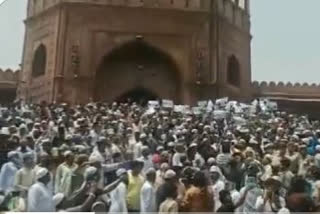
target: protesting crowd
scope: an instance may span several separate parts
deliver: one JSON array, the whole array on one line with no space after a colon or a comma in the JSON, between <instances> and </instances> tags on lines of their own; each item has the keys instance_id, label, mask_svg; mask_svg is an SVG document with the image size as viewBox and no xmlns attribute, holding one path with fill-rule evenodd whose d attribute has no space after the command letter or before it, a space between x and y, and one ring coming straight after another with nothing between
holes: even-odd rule
<instances>
[{"instance_id":1,"label":"protesting crowd","mask_svg":"<svg viewBox=\"0 0 320 214\"><path fill-rule=\"evenodd\" d=\"M90 103L86 105L72 106L65 104L50 104L43 103L36 105L17 103L7 107L0 108L0 167L0 211L35 212L76 212L145 213L149 212L162 213L202 212L219 213L254 213L263 212L278 213L315 212L319 210L320 196L320 122L311 120L306 116L289 114L278 110L276 104L266 100L256 100L250 104L244 104L223 98L214 102L208 101L199 102L197 107L175 105L170 100L150 101L146 106L129 101L125 103Z\"/></svg>"}]
</instances>

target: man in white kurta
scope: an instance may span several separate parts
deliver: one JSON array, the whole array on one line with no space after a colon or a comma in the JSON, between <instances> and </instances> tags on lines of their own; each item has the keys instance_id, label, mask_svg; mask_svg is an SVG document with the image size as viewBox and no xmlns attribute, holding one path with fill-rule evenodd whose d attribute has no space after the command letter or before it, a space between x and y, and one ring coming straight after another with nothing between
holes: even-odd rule
<instances>
[{"instance_id":1,"label":"man in white kurta","mask_svg":"<svg viewBox=\"0 0 320 214\"><path fill-rule=\"evenodd\" d=\"M14 185L15 176L18 170L18 164L20 159L19 158L19 154L16 152L9 152L8 156L9 162L8 162L2 166L0 174L0 190L5 192L6 193L12 192Z\"/></svg>"},{"instance_id":2,"label":"man in white kurta","mask_svg":"<svg viewBox=\"0 0 320 214\"><path fill-rule=\"evenodd\" d=\"M128 213L126 201L127 192L127 188L128 180L127 173L125 169L118 169L116 173L118 177L126 176L125 177L125 179L110 193L111 205L109 211L109 213L120 213L124 214Z\"/></svg>"},{"instance_id":3,"label":"man in white kurta","mask_svg":"<svg viewBox=\"0 0 320 214\"><path fill-rule=\"evenodd\" d=\"M146 182L143 184L140 195L140 200L141 206L140 204L141 213L152 213L157 211L156 198L156 192L155 185L156 173L155 169L151 168L146 172Z\"/></svg>"},{"instance_id":4,"label":"man in white kurta","mask_svg":"<svg viewBox=\"0 0 320 214\"><path fill-rule=\"evenodd\" d=\"M53 194L47 186L50 180L50 174L48 170L44 168L43 168L39 170L38 170L36 175L37 181L35 184L33 184L29 190L28 195L28 212L55 212L56 210L53 198Z\"/></svg>"}]
</instances>

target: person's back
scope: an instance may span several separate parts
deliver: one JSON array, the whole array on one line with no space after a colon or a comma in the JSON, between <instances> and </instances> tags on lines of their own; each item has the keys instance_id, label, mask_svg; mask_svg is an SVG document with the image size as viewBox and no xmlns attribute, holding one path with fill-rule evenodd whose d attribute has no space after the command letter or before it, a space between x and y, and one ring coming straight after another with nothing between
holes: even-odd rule
<instances>
[{"instance_id":1,"label":"person's back","mask_svg":"<svg viewBox=\"0 0 320 214\"><path fill-rule=\"evenodd\" d=\"M244 194L246 194L244 202L242 206L242 207L239 208L239 211L245 213L255 213L256 211L256 202L258 197L263 195L263 190L258 186L256 182L256 178L250 177L247 180L246 186L241 189L240 192L240 197L244 196ZM247 190L248 188L250 189L248 192Z\"/></svg>"},{"instance_id":2,"label":"person's back","mask_svg":"<svg viewBox=\"0 0 320 214\"><path fill-rule=\"evenodd\" d=\"M173 199L172 198L168 198L162 203L161 204L159 209L159 213L164 214L177 214L179 209L178 207L178 203Z\"/></svg>"},{"instance_id":3,"label":"person's back","mask_svg":"<svg viewBox=\"0 0 320 214\"><path fill-rule=\"evenodd\" d=\"M7 162L9 163L4 164L1 169L0 176L0 190L7 192L10 192L14 186L14 184L15 176L18 170L17 166L12 162Z\"/></svg>"},{"instance_id":4,"label":"person's back","mask_svg":"<svg viewBox=\"0 0 320 214\"><path fill-rule=\"evenodd\" d=\"M154 186L150 182L146 181L143 185L141 191L141 198L140 196L141 204L141 213L155 212L157 211L156 202L156 194Z\"/></svg>"},{"instance_id":5,"label":"person's back","mask_svg":"<svg viewBox=\"0 0 320 214\"><path fill-rule=\"evenodd\" d=\"M167 184L164 181L164 183L160 185L157 189L156 194L156 201L157 207L161 207L159 206L165 201L166 197L166 195L165 188Z\"/></svg>"},{"instance_id":6,"label":"person's back","mask_svg":"<svg viewBox=\"0 0 320 214\"><path fill-rule=\"evenodd\" d=\"M242 207L241 206L240 211L246 214L247 213L255 213L256 211L256 202L258 197L263 195L263 192L261 188L260 187L256 187L252 189L248 191L248 192ZM240 191L240 195L244 194L246 187L245 187Z\"/></svg>"},{"instance_id":7,"label":"person's back","mask_svg":"<svg viewBox=\"0 0 320 214\"><path fill-rule=\"evenodd\" d=\"M213 195L209 188L206 189L193 186L191 188L187 190L185 197L182 204L182 211L187 212L213 212L210 205L214 204L213 203Z\"/></svg>"},{"instance_id":8,"label":"person's back","mask_svg":"<svg viewBox=\"0 0 320 214\"><path fill-rule=\"evenodd\" d=\"M38 182L36 183L30 187L28 194L28 212L56 212L55 207L53 201L53 196L52 192L42 183Z\"/></svg>"},{"instance_id":9,"label":"person's back","mask_svg":"<svg viewBox=\"0 0 320 214\"><path fill-rule=\"evenodd\" d=\"M111 205L109 211L109 213L126 213L128 212L127 208L126 203L127 189L126 185L122 182L110 193Z\"/></svg>"}]
</instances>

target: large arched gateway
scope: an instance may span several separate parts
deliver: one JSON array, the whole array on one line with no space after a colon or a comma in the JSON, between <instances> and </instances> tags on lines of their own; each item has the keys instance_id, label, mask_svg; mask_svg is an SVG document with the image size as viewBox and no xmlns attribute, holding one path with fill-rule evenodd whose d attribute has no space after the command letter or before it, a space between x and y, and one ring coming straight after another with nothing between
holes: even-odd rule
<instances>
[{"instance_id":1,"label":"large arched gateway","mask_svg":"<svg viewBox=\"0 0 320 214\"><path fill-rule=\"evenodd\" d=\"M96 75L95 86L95 100L100 101L123 101L128 98L138 102L156 98L171 99L179 102L180 77L177 68L171 58L167 54L143 41L144 40L136 40L127 43L114 50L109 54L103 58Z\"/></svg>"}]
</instances>

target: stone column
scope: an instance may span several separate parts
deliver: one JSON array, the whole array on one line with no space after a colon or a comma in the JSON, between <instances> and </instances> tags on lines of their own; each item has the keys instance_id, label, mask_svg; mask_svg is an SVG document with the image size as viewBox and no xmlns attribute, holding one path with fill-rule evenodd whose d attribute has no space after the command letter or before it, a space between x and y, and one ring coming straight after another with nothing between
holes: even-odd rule
<instances>
[{"instance_id":1,"label":"stone column","mask_svg":"<svg viewBox=\"0 0 320 214\"><path fill-rule=\"evenodd\" d=\"M249 15L250 11L250 0L245 0L245 10Z\"/></svg>"}]
</instances>

